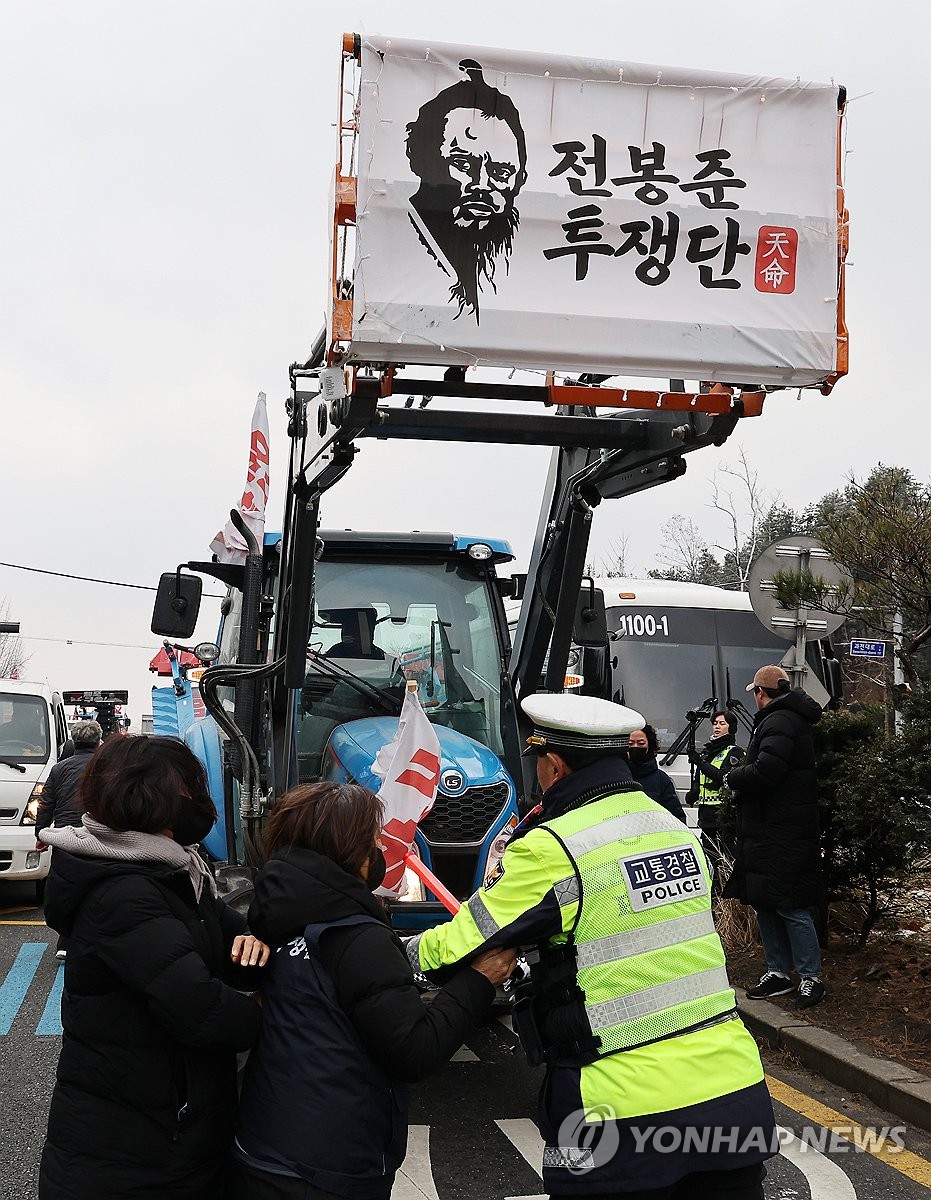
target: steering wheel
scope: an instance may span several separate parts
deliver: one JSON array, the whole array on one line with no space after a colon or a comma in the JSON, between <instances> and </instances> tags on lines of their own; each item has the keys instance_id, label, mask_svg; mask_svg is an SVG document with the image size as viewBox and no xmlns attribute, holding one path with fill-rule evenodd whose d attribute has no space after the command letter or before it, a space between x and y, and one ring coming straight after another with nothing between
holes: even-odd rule
<instances>
[{"instance_id":1,"label":"steering wheel","mask_svg":"<svg viewBox=\"0 0 931 1200\"><path fill-rule=\"evenodd\" d=\"M6 751L18 754L33 753L42 754L42 747L17 739L9 739L4 741L0 742L0 752Z\"/></svg>"}]
</instances>

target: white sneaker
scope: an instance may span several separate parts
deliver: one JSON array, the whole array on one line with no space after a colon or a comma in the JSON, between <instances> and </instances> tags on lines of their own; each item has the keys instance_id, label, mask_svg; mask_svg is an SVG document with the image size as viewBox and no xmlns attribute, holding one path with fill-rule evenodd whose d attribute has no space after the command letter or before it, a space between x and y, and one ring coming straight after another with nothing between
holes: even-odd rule
<instances>
[{"instance_id":1,"label":"white sneaker","mask_svg":"<svg viewBox=\"0 0 931 1200\"><path fill-rule=\"evenodd\" d=\"M59 960L65 960L67 956L67 950L58 950L56 953L56 958Z\"/></svg>"}]
</instances>

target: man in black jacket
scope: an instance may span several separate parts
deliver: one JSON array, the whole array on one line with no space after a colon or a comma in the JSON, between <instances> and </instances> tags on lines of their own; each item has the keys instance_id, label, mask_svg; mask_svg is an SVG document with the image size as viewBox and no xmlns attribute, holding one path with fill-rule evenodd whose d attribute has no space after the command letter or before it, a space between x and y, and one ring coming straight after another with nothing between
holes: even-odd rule
<instances>
[{"instance_id":1,"label":"man in black jacket","mask_svg":"<svg viewBox=\"0 0 931 1200\"><path fill-rule=\"evenodd\" d=\"M37 810L35 828L39 830L53 825L57 827L81 825L81 813L78 809L76 799L79 785L93 754L101 742L102 734L101 726L95 721L81 721L74 724L71 731L71 740L74 746L74 754L61 760L51 769ZM45 843L37 842L36 849L47 850Z\"/></svg>"},{"instance_id":2,"label":"man in black jacket","mask_svg":"<svg viewBox=\"0 0 931 1200\"><path fill-rule=\"evenodd\" d=\"M789 994L796 990L790 976L793 968L800 974L796 1002L802 1008L817 1004L824 997L819 943L810 909L820 903L823 890L812 726L821 718L821 707L801 689L792 689L786 672L776 665L760 667L747 689L753 692L758 710L744 763L727 773L727 783L734 793L738 808L736 867L723 895L740 899L756 909L767 969L756 986L747 991L748 998L757 999Z\"/></svg>"},{"instance_id":3,"label":"man in black jacket","mask_svg":"<svg viewBox=\"0 0 931 1200\"><path fill-rule=\"evenodd\" d=\"M62 759L52 767L45 785L37 811L35 826L37 831L53 825L57 828L68 826L80 826L82 814L77 803L77 794L81 780L102 738L102 728L96 721L86 720L73 724L70 740L73 748L70 756ZM60 959L65 959L67 950L67 938L59 936L56 955ZM37 838L36 850L47 851L48 845Z\"/></svg>"}]
</instances>

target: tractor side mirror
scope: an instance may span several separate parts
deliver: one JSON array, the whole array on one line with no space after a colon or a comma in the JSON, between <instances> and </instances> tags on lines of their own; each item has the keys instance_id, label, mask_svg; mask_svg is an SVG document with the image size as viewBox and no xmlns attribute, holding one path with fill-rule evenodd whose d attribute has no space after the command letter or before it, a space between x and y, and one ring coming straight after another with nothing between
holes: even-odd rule
<instances>
[{"instance_id":1,"label":"tractor side mirror","mask_svg":"<svg viewBox=\"0 0 931 1200\"><path fill-rule=\"evenodd\" d=\"M516 573L511 576L498 577L496 581L499 592L503 598L522 600L525 594L527 579L527 573Z\"/></svg>"},{"instance_id":2,"label":"tractor side mirror","mask_svg":"<svg viewBox=\"0 0 931 1200\"><path fill-rule=\"evenodd\" d=\"M606 646L608 636L604 596L602 591L594 586L593 581L589 579L583 582L577 605L573 635L574 641L581 646Z\"/></svg>"},{"instance_id":3,"label":"tractor side mirror","mask_svg":"<svg viewBox=\"0 0 931 1200\"><path fill-rule=\"evenodd\" d=\"M180 566L175 572L161 574L152 616L151 631L161 637L172 639L187 639L193 634L198 618L202 592L202 581L198 576L182 575Z\"/></svg>"}]
</instances>

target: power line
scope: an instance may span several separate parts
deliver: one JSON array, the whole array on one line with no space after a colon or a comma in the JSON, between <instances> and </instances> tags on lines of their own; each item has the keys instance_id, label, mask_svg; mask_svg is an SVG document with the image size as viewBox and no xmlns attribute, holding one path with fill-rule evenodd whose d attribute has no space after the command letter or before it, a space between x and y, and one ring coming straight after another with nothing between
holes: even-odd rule
<instances>
[{"instance_id":1,"label":"power line","mask_svg":"<svg viewBox=\"0 0 931 1200\"><path fill-rule=\"evenodd\" d=\"M0 567L6 567L33 573L39 573L62 578L91 582L104 585L121 587L139 590L158 591L157 587L120 581L116 581L61 572L6 562L0 562ZM222 599L225 598L219 594L203 593L204 597Z\"/></svg>"},{"instance_id":2,"label":"power line","mask_svg":"<svg viewBox=\"0 0 931 1200\"><path fill-rule=\"evenodd\" d=\"M162 647L160 643L157 647L154 643L144 644L133 644L87 641L79 639L43 637L24 635L19 635L19 640L61 643L69 645L81 645L120 648L129 648L156 651Z\"/></svg>"}]
</instances>

